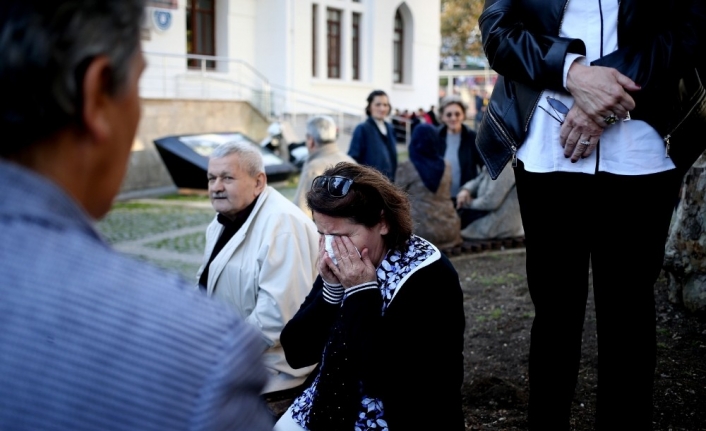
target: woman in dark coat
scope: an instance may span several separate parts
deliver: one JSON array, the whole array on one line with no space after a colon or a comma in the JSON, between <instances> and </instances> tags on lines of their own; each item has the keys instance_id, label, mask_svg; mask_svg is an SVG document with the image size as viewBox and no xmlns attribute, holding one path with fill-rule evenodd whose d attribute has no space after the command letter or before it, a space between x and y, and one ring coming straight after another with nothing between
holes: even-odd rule
<instances>
[{"instance_id":1,"label":"woman in dark coat","mask_svg":"<svg viewBox=\"0 0 706 431\"><path fill-rule=\"evenodd\" d=\"M477 176L482 160L475 144L476 133L464 124L467 108L464 102L458 96L448 96L441 101L440 108L440 117L443 124L439 129L439 138L441 153L451 166L452 172L451 197L461 217L461 227L463 228L477 218L485 214L477 214L472 210L463 208L456 200L457 195L460 190L461 186Z\"/></svg>"},{"instance_id":2,"label":"woman in dark coat","mask_svg":"<svg viewBox=\"0 0 706 431\"><path fill-rule=\"evenodd\" d=\"M395 182L400 188L408 193L410 202L415 234L428 240L442 250L448 249L460 245L463 241L460 232L460 219L450 198L451 176L451 168L449 162L444 159L439 148L437 130L430 124L421 124L413 130L409 148L409 159L400 163L397 170Z\"/></svg>"},{"instance_id":3,"label":"woman in dark coat","mask_svg":"<svg viewBox=\"0 0 706 431\"><path fill-rule=\"evenodd\" d=\"M402 431L415 429L460 431L465 430L461 396L463 377L463 336L465 324L463 297L458 274L449 260L430 242L413 234L409 205L406 194L377 171L365 166L342 162L315 179L306 198L321 236L320 245L319 273L312 290L294 317L286 324L280 338L288 363L295 368L319 364L311 382L275 425L275 431L389 430Z\"/></svg>"},{"instance_id":4,"label":"woman in dark coat","mask_svg":"<svg viewBox=\"0 0 706 431\"><path fill-rule=\"evenodd\" d=\"M391 110L387 94L381 90L375 90L368 95L366 111L368 119L356 126L350 144L348 154L360 164L369 166L378 170L392 181L394 181L397 164L397 156L395 132L391 123L385 121Z\"/></svg>"}]
</instances>

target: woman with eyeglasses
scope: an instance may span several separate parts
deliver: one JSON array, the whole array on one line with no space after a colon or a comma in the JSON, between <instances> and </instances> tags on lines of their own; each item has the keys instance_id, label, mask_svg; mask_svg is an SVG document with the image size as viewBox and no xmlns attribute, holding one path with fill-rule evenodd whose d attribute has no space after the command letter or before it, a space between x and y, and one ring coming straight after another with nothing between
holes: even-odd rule
<instances>
[{"instance_id":1,"label":"woman with eyeglasses","mask_svg":"<svg viewBox=\"0 0 706 431\"><path fill-rule=\"evenodd\" d=\"M296 314L285 326L281 338L287 361L295 368L319 364L307 387L275 425L275 431L381 429L398 430L423 429L465 430L460 391L463 378L463 335L465 323L462 293L457 272L449 261L432 243L412 233L413 224L407 195L377 171L369 167L341 162L315 179L306 197L319 233L319 274L310 293Z\"/></svg>"},{"instance_id":2,"label":"woman with eyeglasses","mask_svg":"<svg viewBox=\"0 0 706 431\"><path fill-rule=\"evenodd\" d=\"M373 90L367 98L367 105L365 110L367 117L365 121L356 126L353 133L348 151L348 155L361 164L373 167L377 169L394 182L395 174L397 167L397 154L396 139L393 125L385 120L392 111L388 96L383 90Z\"/></svg>"},{"instance_id":3,"label":"woman with eyeglasses","mask_svg":"<svg viewBox=\"0 0 706 431\"><path fill-rule=\"evenodd\" d=\"M397 170L395 183L408 194L411 206L411 213L414 224L415 233L431 242L443 251L460 245L463 241L460 230L461 221L451 199L450 191L451 185L451 164L444 159L438 144L438 135L435 127L430 124L420 124L414 129L409 146L409 159L400 163Z\"/></svg>"},{"instance_id":4,"label":"woman with eyeglasses","mask_svg":"<svg viewBox=\"0 0 706 431\"><path fill-rule=\"evenodd\" d=\"M441 119L443 125L439 129L439 140L443 156L451 165L452 174L451 191L451 198L461 218L461 228L465 227L474 220L486 214L465 208L470 201L460 187L477 176L479 168L483 163L475 145L476 133L464 124L466 117L467 105L457 96L448 96L441 101L439 110Z\"/></svg>"}]
</instances>

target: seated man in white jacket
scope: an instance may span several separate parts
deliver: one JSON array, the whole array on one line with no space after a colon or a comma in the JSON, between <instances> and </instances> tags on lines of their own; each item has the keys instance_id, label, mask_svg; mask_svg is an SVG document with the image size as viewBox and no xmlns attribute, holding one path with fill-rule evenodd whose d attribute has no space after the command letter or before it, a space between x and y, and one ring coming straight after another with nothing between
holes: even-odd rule
<instances>
[{"instance_id":1,"label":"seated man in white jacket","mask_svg":"<svg viewBox=\"0 0 706 431\"><path fill-rule=\"evenodd\" d=\"M312 287L317 271L318 244L319 238L315 225L299 208L273 188L268 186L262 158L258 148L246 142L230 142L218 146L209 157L208 172L209 195L217 216L207 228L205 252L202 265L197 274L200 288L209 295L224 301L261 332L264 363L272 375L262 394L268 394L296 387L303 383L313 367L293 370L286 361L280 342L280 331L297 311Z\"/></svg>"}]
</instances>

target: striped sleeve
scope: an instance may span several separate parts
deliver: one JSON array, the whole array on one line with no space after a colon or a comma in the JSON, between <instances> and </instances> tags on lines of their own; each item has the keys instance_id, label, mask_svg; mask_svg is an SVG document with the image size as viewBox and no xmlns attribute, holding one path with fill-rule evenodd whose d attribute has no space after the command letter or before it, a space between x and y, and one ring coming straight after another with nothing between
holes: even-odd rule
<instances>
[{"instance_id":1,"label":"striped sleeve","mask_svg":"<svg viewBox=\"0 0 706 431\"><path fill-rule=\"evenodd\" d=\"M352 295L365 290L378 289L377 281L372 281L370 282L364 283L350 288L345 290L343 300L344 300Z\"/></svg>"},{"instance_id":2,"label":"striped sleeve","mask_svg":"<svg viewBox=\"0 0 706 431\"><path fill-rule=\"evenodd\" d=\"M342 284L330 284L324 281L323 292L323 296L325 300L329 303L334 304L339 304L342 302L344 294L344 289Z\"/></svg>"}]
</instances>

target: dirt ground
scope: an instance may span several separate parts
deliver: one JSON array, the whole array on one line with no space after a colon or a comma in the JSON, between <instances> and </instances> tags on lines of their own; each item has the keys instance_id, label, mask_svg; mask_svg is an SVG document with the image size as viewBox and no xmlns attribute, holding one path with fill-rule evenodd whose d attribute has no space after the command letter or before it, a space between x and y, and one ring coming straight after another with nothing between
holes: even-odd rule
<instances>
[{"instance_id":1,"label":"dirt ground","mask_svg":"<svg viewBox=\"0 0 706 431\"><path fill-rule=\"evenodd\" d=\"M500 252L490 252L451 258L459 274L465 294L466 319L465 378L463 389L467 430L527 430L526 411L528 395L528 364L529 336L533 315L533 307L527 290L524 248ZM653 429L667 431L706 430L706 317L690 314L683 306L670 303L667 298L666 281L661 277L655 288L656 298L658 342L657 365L655 377ZM572 430L586 431L594 429L597 356L592 292L590 293L585 322L581 368L572 408Z\"/></svg>"}]
</instances>

